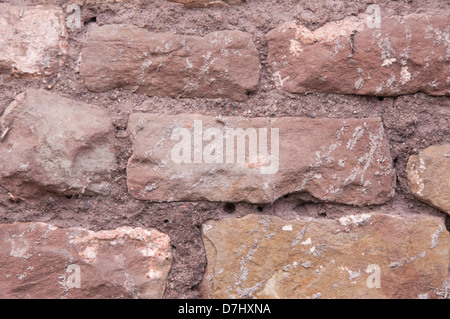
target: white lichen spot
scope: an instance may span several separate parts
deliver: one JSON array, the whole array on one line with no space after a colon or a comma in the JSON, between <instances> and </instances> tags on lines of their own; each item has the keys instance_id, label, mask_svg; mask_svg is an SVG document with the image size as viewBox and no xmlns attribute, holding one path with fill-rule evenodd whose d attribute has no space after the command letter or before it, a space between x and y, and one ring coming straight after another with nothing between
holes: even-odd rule
<instances>
[{"instance_id":1,"label":"white lichen spot","mask_svg":"<svg viewBox=\"0 0 450 319\"><path fill-rule=\"evenodd\" d=\"M351 139L348 142L346 148L351 151L356 144L358 140L362 137L364 133L364 129L360 126L358 126L356 127Z\"/></svg>"},{"instance_id":2,"label":"white lichen spot","mask_svg":"<svg viewBox=\"0 0 450 319\"><path fill-rule=\"evenodd\" d=\"M285 231L292 231L293 230L292 225L286 225L282 227L282 230Z\"/></svg>"},{"instance_id":3,"label":"white lichen spot","mask_svg":"<svg viewBox=\"0 0 450 319\"><path fill-rule=\"evenodd\" d=\"M203 227L203 232L205 232L209 231L212 227L212 225L207 225L206 223Z\"/></svg>"},{"instance_id":4,"label":"white lichen spot","mask_svg":"<svg viewBox=\"0 0 450 319\"><path fill-rule=\"evenodd\" d=\"M389 264L389 268L399 268L403 267L403 261L394 261L396 262L392 262Z\"/></svg>"},{"instance_id":5,"label":"white lichen spot","mask_svg":"<svg viewBox=\"0 0 450 319\"><path fill-rule=\"evenodd\" d=\"M361 271L360 270L354 271L348 270L350 277L349 275L349 280L351 281L356 278L360 276L361 275Z\"/></svg>"},{"instance_id":6,"label":"white lichen spot","mask_svg":"<svg viewBox=\"0 0 450 319\"><path fill-rule=\"evenodd\" d=\"M151 191L155 189L156 189L156 185L157 184L153 183L148 185L144 188L144 193L150 192Z\"/></svg>"},{"instance_id":7,"label":"white lichen spot","mask_svg":"<svg viewBox=\"0 0 450 319\"><path fill-rule=\"evenodd\" d=\"M21 171L25 171L28 170L29 166L29 162L25 163L21 163L19 164L19 168Z\"/></svg>"},{"instance_id":8,"label":"white lichen spot","mask_svg":"<svg viewBox=\"0 0 450 319\"><path fill-rule=\"evenodd\" d=\"M411 182L415 184L417 187L417 195L421 196L423 191L425 187L424 182L422 175L426 168L424 160L421 158L419 158L419 163L418 168L415 162L411 166L411 170L409 171L409 175Z\"/></svg>"},{"instance_id":9,"label":"white lichen spot","mask_svg":"<svg viewBox=\"0 0 450 319\"><path fill-rule=\"evenodd\" d=\"M439 87L438 86L438 82L436 78L435 80L431 81L432 82L427 83L430 87L435 88Z\"/></svg>"},{"instance_id":10,"label":"white lichen spot","mask_svg":"<svg viewBox=\"0 0 450 319\"><path fill-rule=\"evenodd\" d=\"M317 299L321 297L321 293L319 292L315 294L313 294L311 298L313 299Z\"/></svg>"},{"instance_id":11,"label":"white lichen spot","mask_svg":"<svg viewBox=\"0 0 450 319\"><path fill-rule=\"evenodd\" d=\"M381 60L383 61L394 58L395 54L395 52L391 45L388 37L386 37L384 38L379 40L378 45L378 46L381 50Z\"/></svg>"},{"instance_id":12,"label":"white lichen spot","mask_svg":"<svg viewBox=\"0 0 450 319\"><path fill-rule=\"evenodd\" d=\"M395 81L396 81L396 77L395 74L392 74L390 78L386 81L386 87L389 88L390 88Z\"/></svg>"},{"instance_id":13,"label":"white lichen spot","mask_svg":"<svg viewBox=\"0 0 450 319\"><path fill-rule=\"evenodd\" d=\"M302 44L298 41L294 39L291 39L290 42L290 46L289 50L292 55L296 56L300 55L303 51L303 49Z\"/></svg>"},{"instance_id":14,"label":"white lichen spot","mask_svg":"<svg viewBox=\"0 0 450 319\"><path fill-rule=\"evenodd\" d=\"M186 67L187 69L191 69L193 68L193 64L189 61L189 57L186 57L185 59L186 63Z\"/></svg>"},{"instance_id":15,"label":"white lichen spot","mask_svg":"<svg viewBox=\"0 0 450 319\"><path fill-rule=\"evenodd\" d=\"M146 277L149 279L158 279L162 277L162 276L161 272L157 271L153 269L151 269L147 272Z\"/></svg>"},{"instance_id":16,"label":"white lichen spot","mask_svg":"<svg viewBox=\"0 0 450 319\"><path fill-rule=\"evenodd\" d=\"M27 275L27 273L25 272L22 274L17 275L17 279L19 280L23 280L23 277L24 279Z\"/></svg>"},{"instance_id":17,"label":"white lichen spot","mask_svg":"<svg viewBox=\"0 0 450 319\"><path fill-rule=\"evenodd\" d=\"M284 82L288 80L290 77L291 76L287 76L284 78L281 77L280 71L278 71L273 74L273 80L278 88L283 88L284 84Z\"/></svg>"},{"instance_id":18,"label":"white lichen spot","mask_svg":"<svg viewBox=\"0 0 450 319\"><path fill-rule=\"evenodd\" d=\"M147 257L151 257L155 256L158 250L159 250L157 246L152 244L149 244L138 250L142 253L143 256Z\"/></svg>"},{"instance_id":19,"label":"white lichen spot","mask_svg":"<svg viewBox=\"0 0 450 319\"><path fill-rule=\"evenodd\" d=\"M383 67L388 66L389 66L393 63L397 61L396 58L391 58L387 59L384 59L384 60L381 66Z\"/></svg>"},{"instance_id":20,"label":"white lichen spot","mask_svg":"<svg viewBox=\"0 0 450 319\"><path fill-rule=\"evenodd\" d=\"M364 81L362 77L358 77L360 78L355 82L354 86L356 90L358 90L362 88L364 84Z\"/></svg>"},{"instance_id":21,"label":"white lichen spot","mask_svg":"<svg viewBox=\"0 0 450 319\"><path fill-rule=\"evenodd\" d=\"M400 77L401 84L405 84L411 80L411 74L408 70L408 68L407 66L403 66L401 70Z\"/></svg>"},{"instance_id":22,"label":"white lichen spot","mask_svg":"<svg viewBox=\"0 0 450 319\"><path fill-rule=\"evenodd\" d=\"M309 261L307 261L302 264L301 265L302 267L307 268L311 268L311 262Z\"/></svg>"},{"instance_id":23,"label":"white lichen spot","mask_svg":"<svg viewBox=\"0 0 450 319\"><path fill-rule=\"evenodd\" d=\"M339 221L342 226L354 225L359 226L365 223L371 218L371 214L363 213L365 214L353 215L345 216L340 218Z\"/></svg>"},{"instance_id":24,"label":"white lichen spot","mask_svg":"<svg viewBox=\"0 0 450 319\"><path fill-rule=\"evenodd\" d=\"M443 232L443 228L438 228L431 236L431 244L430 249L431 249L435 248L438 244L439 242L439 238L442 232Z\"/></svg>"},{"instance_id":25,"label":"white lichen spot","mask_svg":"<svg viewBox=\"0 0 450 319\"><path fill-rule=\"evenodd\" d=\"M90 262L92 262L96 259L97 255L97 247L95 246L88 246L82 253L81 251L81 255L86 261Z\"/></svg>"},{"instance_id":26,"label":"white lichen spot","mask_svg":"<svg viewBox=\"0 0 450 319\"><path fill-rule=\"evenodd\" d=\"M308 238L300 244L304 245L310 245L312 243L311 238Z\"/></svg>"},{"instance_id":27,"label":"white lichen spot","mask_svg":"<svg viewBox=\"0 0 450 319\"><path fill-rule=\"evenodd\" d=\"M27 259L31 257L32 255L28 253L30 246L28 242L22 238L10 238L9 240L11 244L10 256L12 257L21 258Z\"/></svg>"}]
</instances>

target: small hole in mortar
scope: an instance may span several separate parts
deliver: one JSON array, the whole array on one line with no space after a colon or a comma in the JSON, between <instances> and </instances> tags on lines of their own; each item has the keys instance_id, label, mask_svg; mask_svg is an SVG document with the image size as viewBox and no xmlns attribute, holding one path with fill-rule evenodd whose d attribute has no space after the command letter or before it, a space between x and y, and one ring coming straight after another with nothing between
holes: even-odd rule
<instances>
[{"instance_id":1,"label":"small hole in mortar","mask_svg":"<svg viewBox=\"0 0 450 319\"><path fill-rule=\"evenodd\" d=\"M231 203L226 203L224 206L224 208L225 212L229 213L233 213L236 209L236 208L235 204Z\"/></svg>"},{"instance_id":2,"label":"small hole in mortar","mask_svg":"<svg viewBox=\"0 0 450 319\"><path fill-rule=\"evenodd\" d=\"M378 97L379 102L380 101L384 101L384 97Z\"/></svg>"},{"instance_id":3,"label":"small hole in mortar","mask_svg":"<svg viewBox=\"0 0 450 319\"><path fill-rule=\"evenodd\" d=\"M97 21L95 16L88 19L89 20L84 21L84 25L86 25L90 23L96 23L96 21Z\"/></svg>"},{"instance_id":4,"label":"small hole in mortar","mask_svg":"<svg viewBox=\"0 0 450 319\"><path fill-rule=\"evenodd\" d=\"M262 206L258 206L257 209L258 212L262 212L263 211L263 207Z\"/></svg>"}]
</instances>

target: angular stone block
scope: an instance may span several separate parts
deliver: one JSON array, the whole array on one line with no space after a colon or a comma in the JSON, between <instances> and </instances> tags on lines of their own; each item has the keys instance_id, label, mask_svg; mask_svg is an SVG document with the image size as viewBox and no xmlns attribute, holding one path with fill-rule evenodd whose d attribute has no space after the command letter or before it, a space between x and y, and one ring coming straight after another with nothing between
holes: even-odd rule
<instances>
[{"instance_id":1,"label":"angular stone block","mask_svg":"<svg viewBox=\"0 0 450 319\"><path fill-rule=\"evenodd\" d=\"M93 298L98 299L121 298L162 298L172 261L170 249L170 240L168 236L154 229L123 227L95 232L81 228L60 228L44 223L13 223L15 224L0 224L0 298L30 298L47 299L63 298L84 299Z\"/></svg>"},{"instance_id":2,"label":"angular stone block","mask_svg":"<svg viewBox=\"0 0 450 319\"><path fill-rule=\"evenodd\" d=\"M387 96L394 96L424 92L431 95L450 95L450 54L448 41L450 33L449 18L445 16L434 16L423 14L385 17L375 8L370 14L362 14L334 22L330 22L313 31L295 22L286 23L271 31L267 35L269 54L268 60L273 73L273 79L278 87L291 93L326 92L344 94Z\"/></svg>"},{"instance_id":3,"label":"angular stone block","mask_svg":"<svg viewBox=\"0 0 450 319\"><path fill-rule=\"evenodd\" d=\"M104 92L119 87L154 96L171 97L191 97L228 98L240 101L246 100L249 92L256 90L259 82L260 70L258 53L252 39L251 35L240 31L223 31L210 33L204 37L179 35L168 33L156 33L130 25L106 25L92 29L88 34L82 50L83 60L81 67L81 75L88 89L95 92Z\"/></svg>"},{"instance_id":4,"label":"angular stone block","mask_svg":"<svg viewBox=\"0 0 450 319\"><path fill-rule=\"evenodd\" d=\"M62 9L54 6L18 6L7 3L0 3L0 41L0 72L4 71L19 75L50 75L57 72L64 63L68 48L67 35L65 27L65 19Z\"/></svg>"},{"instance_id":5,"label":"angular stone block","mask_svg":"<svg viewBox=\"0 0 450 319\"><path fill-rule=\"evenodd\" d=\"M88 195L101 194L107 194L111 186L110 176L115 167L114 142L114 128L109 114L99 106L90 105L59 96L43 90L31 89L18 95L15 100L8 106L0 120L3 131L0 143L0 184L15 195L24 198L39 198L41 194L49 192L69 195L84 194Z\"/></svg>"},{"instance_id":6,"label":"angular stone block","mask_svg":"<svg viewBox=\"0 0 450 319\"><path fill-rule=\"evenodd\" d=\"M411 155L408 161L406 169L406 174L410 188L415 197L449 214L450 214L450 144L444 144L431 146L422 151L417 155Z\"/></svg>"},{"instance_id":7,"label":"angular stone block","mask_svg":"<svg viewBox=\"0 0 450 319\"><path fill-rule=\"evenodd\" d=\"M306 192L319 200L356 205L381 204L393 197L395 186L395 177L387 141L380 118L352 119L268 118L216 117L184 114L175 116L137 113L129 117L128 129L133 145L133 154L129 160L127 170L128 189L131 195L138 199L154 201L205 201L270 203L289 193Z\"/></svg>"},{"instance_id":8,"label":"angular stone block","mask_svg":"<svg viewBox=\"0 0 450 319\"><path fill-rule=\"evenodd\" d=\"M319 219L300 217L294 220L286 220L273 216L261 216L251 215L238 219L210 220L201 226L207 255L208 264L203 283L206 298L290 298L294 299L315 298L361 299L442 298L439 294L445 285L448 275L450 238L443 219L427 216L412 216L404 217L375 213L345 216L337 220Z\"/></svg>"}]
</instances>

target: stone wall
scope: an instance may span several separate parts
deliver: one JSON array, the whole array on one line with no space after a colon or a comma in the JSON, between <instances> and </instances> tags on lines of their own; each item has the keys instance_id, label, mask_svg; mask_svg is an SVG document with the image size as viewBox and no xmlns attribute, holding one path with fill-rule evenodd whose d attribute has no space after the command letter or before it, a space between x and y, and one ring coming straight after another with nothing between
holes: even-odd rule
<instances>
[{"instance_id":1,"label":"stone wall","mask_svg":"<svg viewBox=\"0 0 450 319\"><path fill-rule=\"evenodd\" d=\"M320 0L248 1L174 0L58 0L12 1L0 1L0 268L0 298L364 298L449 298L450 290L450 22L448 1L378 1Z\"/></svg>"}]
</instances>

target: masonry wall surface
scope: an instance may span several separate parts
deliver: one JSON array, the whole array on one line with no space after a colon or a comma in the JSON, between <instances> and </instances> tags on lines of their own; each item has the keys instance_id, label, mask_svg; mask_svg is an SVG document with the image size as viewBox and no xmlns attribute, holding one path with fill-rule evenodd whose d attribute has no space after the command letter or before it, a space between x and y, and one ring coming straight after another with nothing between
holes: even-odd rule
<instances>
[{"instance_id":1,"label":"masonry wall surface","mask_svg":"<svg viewBox=\"0 0 450 319\"><path fill-rule=\"evenodd\" d=\"M450 290L450 193L450 5L448 1L321 0L243 1L94 0L46 0L28 1L0 0L0 251L0 298L271 298L449 298ZM169 156L175 140L169 138L177 126L191 132L200 120L206 128L280 128L280 164L274 175L260 174L259 168L267 164L261 159L239 163L201 164L192 156L192 163L178 163ZM381 288L369 284L370 274L380 269Z\"/></svg>"}]
</instances>

